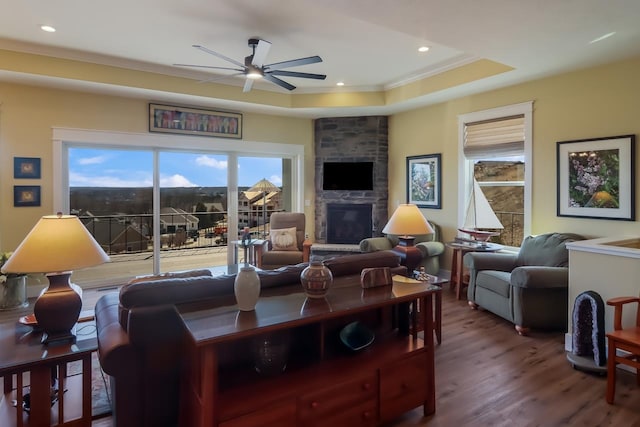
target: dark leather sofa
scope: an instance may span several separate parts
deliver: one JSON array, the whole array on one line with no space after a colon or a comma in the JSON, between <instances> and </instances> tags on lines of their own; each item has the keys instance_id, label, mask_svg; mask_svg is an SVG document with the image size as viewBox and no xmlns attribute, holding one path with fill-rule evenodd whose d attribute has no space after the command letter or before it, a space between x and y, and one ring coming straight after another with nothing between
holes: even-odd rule
<instances>
[{"instance_id":1,"label":"dark leather sofa","mask_svg":"<svg viewBox=\"0 0 640 427\"><path fill-rule=\"evenodd\" d=\"M211 276L208 270L204 272L194 272L194 277L153 277L146 280L136 280L122 287L120 291L105 295L98 300L95 309L99 360L103 370L109 375L112 394L114 425L118 427L157 427L177 425L180 402L180 377L183 363L181 346L188 336L175 305L197 302L204 307L213 307L234 301L233 287L235 275ZM406 274L406 268L400 265L398 256L389 251L383 251L331 258L323 261L336 277L353 275L357 281L363 268L378 267L391 267L394 274ZM262 289L266 289L300 284L300 274L307 264L303 263L268 271L259 271Z\"/></svg>"}]
</instances>

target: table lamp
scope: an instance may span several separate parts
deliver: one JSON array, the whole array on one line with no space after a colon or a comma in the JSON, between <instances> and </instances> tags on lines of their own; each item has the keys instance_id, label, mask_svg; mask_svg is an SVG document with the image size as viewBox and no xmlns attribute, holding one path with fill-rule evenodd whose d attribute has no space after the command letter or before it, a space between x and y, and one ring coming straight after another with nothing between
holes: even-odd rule
<instances>
[{"instance_id":1,"label":"table lamp","mask_svg":"<svg viewBox=\"0 0 640 427\"><path fill-rule=\"evenodd\" d=\"M415 204L400 204L395 211L382 231L384 233L398 235L399 241L398 245L391 250L400 256L402 265L406 266L410 275L420 262L422 258L422 254L418 248L414 246L415 235L420 235L434 233L433 229Z\"/></svg>"},{"instance_id":2,"label":"table lamp","mask_svg":"<svg viewBox=\"0 0 640 427\"><path fill-rule=\"evenodd\" d=\"M97 265L110 261L108 256L77 217L58 213L57 215L43 216L25 238L2 268L4 272L25 273L45 273L49 281L49 286L40 294L34 305L34 313L38 327L44 332L42 342L46 344L63 341L74 341L75 337L72 330L78 319L82 306L81 296L72 288L69 280L73 270Z\"/></svg>"}]
</instances>

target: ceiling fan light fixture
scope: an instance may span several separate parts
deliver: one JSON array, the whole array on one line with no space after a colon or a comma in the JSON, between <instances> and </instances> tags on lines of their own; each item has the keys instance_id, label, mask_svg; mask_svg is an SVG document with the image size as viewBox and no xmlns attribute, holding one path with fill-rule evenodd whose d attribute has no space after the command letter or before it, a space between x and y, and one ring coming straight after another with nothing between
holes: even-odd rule
<instances>
[{"instance_id":1,"label":"ceiling fan light fixture","mask_svg":"<svg viewBox=\"0 0 640 427\"><path fill-rule=\"evenodd\" d=\"M249 69L247 73L247 78L254 79L259 79L263 77L263 73L259 70L255 69Z\"/></svg>"}]
</instances>

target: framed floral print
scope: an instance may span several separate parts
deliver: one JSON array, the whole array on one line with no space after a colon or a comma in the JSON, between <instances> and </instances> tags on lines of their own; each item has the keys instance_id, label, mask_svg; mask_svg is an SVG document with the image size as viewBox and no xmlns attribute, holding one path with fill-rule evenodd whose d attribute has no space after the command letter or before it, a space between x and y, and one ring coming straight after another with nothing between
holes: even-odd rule
<instances>
[{"instance_id":1,"label":"framed floral print","mask_svg":"<svg viewBox=\"0 0 640 427\"><path fill-rule=\"evenodd\" d=\"M557 142L557 216L635 221L635 134L609 137Z\"/></svg>"}]
</instances>

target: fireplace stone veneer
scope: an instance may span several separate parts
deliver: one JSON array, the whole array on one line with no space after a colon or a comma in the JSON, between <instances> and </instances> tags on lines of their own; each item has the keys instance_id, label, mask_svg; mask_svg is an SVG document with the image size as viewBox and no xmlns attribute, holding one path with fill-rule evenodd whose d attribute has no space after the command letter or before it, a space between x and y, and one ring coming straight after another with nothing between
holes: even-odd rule
<instances>
[{"instance_id":1,"label":"fireplace stone veneer","mask_svg":"<svg viewBox=\"0 0 640 427\"><path fill-rule=\"evenodd\" d=\"M328 205L364 205L371 205L371 222L366 225L363 237L382 236L381 231L388 219L388 118L384 116L368 116L360 117L321 118L314 121L315 181L315 243L331 243L327 233ZM322 190L323 162L373 162L373 189L364 191L334 190ZM349 176L343 178L348 181Z\"/></svg>"}]
</instances>

